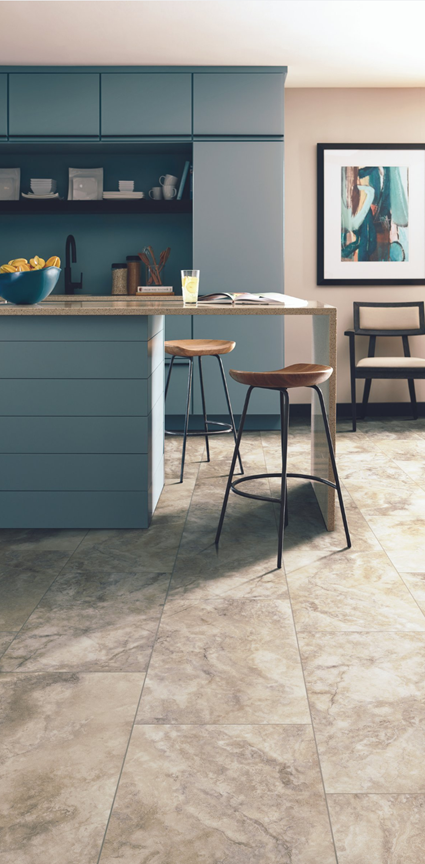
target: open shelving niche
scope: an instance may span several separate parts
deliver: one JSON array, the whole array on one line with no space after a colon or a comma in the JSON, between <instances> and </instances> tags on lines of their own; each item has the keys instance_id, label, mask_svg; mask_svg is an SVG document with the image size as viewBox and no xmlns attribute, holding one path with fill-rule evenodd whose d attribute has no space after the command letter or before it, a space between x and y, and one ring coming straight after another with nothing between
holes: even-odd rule
<instances>
[{"instance_id":1,"label":"open shelving niche","mask_svg":"<svg viewBox=\"0 0 425 864\"><path fill-rule=\"evenodd\" d=\"M111 265L139 252L147 245L151 245L157 254L170 245L171 255L163 274L166 284L172 284L176 292L180 294L180 269L192 267L192 205L188 180L181 200L124 199L89 201L68 201L68 167L104 168L104 191L118 190L118 179L135 179L135 190L148 193L149 189L159 184L159 176L168 173L180 178L186 159L192 164L192 142L174 141L110 142L12 141L0 143L0 167L21 167L21 193L29 190L31 177L55 177L61 200L32 201L21 197L20 201L0 201L0 263L19 257L59 255L64 267L66 238L69 233L75 236L77 248L77 263L72 265L76 278L83 272L83 293L96 295L111 294ZM63 272L54 293L64 294ZM140 272L144 280L144 266Z\"/></svg>"}]
</instances>

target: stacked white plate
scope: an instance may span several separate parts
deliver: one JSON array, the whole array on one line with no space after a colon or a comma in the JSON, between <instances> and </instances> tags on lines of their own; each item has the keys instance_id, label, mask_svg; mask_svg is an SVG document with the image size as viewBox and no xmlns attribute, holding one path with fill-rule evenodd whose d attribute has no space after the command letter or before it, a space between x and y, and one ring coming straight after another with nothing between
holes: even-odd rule
<instances>
[{"instance_id":1,"label":"stacked white plate","mask_svg":"<svg viewBox=\"0 0 425 864\"><path fill-rule=\"evenodd\" d=\"M56 180L52 179L32 178L30 181L30 187L33 194L39 197L40 196L55 195L57 186Z\"/></svg>"},{"instance_id":2,"label":"stacked white plate","mask_svg":"<svg viewBox=\"0 0 425 864\"><path fill-rule=\"evenodd\" d=\"M122 192L133 192L134 190L134 180L120 180L118 186L119 184L119 191Z\"/></svg>"}]
</instances>

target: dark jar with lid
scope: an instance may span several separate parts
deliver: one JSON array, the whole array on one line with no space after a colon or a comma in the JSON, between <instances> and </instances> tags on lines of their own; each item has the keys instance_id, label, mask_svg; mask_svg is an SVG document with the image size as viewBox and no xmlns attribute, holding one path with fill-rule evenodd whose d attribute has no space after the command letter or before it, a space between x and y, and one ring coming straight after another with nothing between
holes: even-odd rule
<instances>
[{"instance_id":1,"label":"dark jar with lid","mask_svg":"<svg viewBox=\"0 0 425 864\"><path fill-rule=\"evenodd\" d=\"M141 280L141 260L138 255L134 256L126 256L127 266L127 291L129 295L137 295L137 288L140 284Z\"/></svg>"},{"instance_id":2,"label":"dark jar with lid","mask_svg":"<svg viewBox=\"0 0 425 864\"><path fill-rule=\"evenodd\" d=\"M127 295L127 263L114 263L111 265L112 275L112 280L111 295Z\"/></svg>"}]
</instances>

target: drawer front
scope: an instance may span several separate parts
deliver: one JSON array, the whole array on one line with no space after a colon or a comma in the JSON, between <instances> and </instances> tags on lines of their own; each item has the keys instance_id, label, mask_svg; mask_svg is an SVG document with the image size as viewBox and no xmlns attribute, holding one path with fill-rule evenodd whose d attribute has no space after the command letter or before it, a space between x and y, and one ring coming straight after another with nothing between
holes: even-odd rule
<instances>
[{"instance_id":1,"label":"drawer front","mask_svg":"<svg viewBox=\"0 0 425 864\"><path fill-rule=\"evenodd\" d=\"M0 137L7 137L7 74L1 74L0 77Z\"/></svg>"},{"instance_id":2,"label":"drawer front","mask_svg":"<svg viewBox=\"0 0 425 864\"><path fill-rule=\"evenodd\" d=\"M145 491L73 491L63 492L16 491L0 492L0 524L2 528L99 529L115 528L116 529L147 528L149 524L148 497Z\"/></svg>"},{"instance_id":3,"label":"drawer front","mask_svg":"<svg viewBox=\"0 0 425 864\"><path fill-rule=\"evenodd\" d=\"M61 491L80 491L149 490L148 466L148 459L146 455L128 454L27 454L11 455L0 455L0 491Z\"/></svg>"},{"instance_id":4,"label":"drawer front","mask_svg":"<svg viewBox=\"0 0 425 864\"><path fill-rule=\"evenodd\" d=\"M200 73L194 75L194 135L254 135L258 136L283 135L284 75L277 73L250 74L233 73ZM246 182L249 187L249 174Z\"/></svg>"},{"instance_id":5,"label":"drawer front","mask_svg":"<svg viewBox=\"0 0 425 864\"><path fill-rule=\"evenodd\" d=\"M108 378L115 379L119 378L136 379L149 377L152 369L162 361L163 353L162 332L148 342L109 343L105 342L30 342L26 343L14 342L0 342L0 376L6 378L48 378L52 379L75 378Z\"/></svg>"},{"instance_id":6,"label":"drawer front","mask_svg":"<svg viewBox=\"0 0 425 864\"><path fill-rule=\"evenodd\" d=\"M128 380L92 379L0 379L0 416L118 416L144 416L149 413L151 402L148 390L153 387L155 395L161 392L162 379L160 366L154 379Z\"/></svg>"},{"instance_id":7,"label":"drawer front","mask_svg":"<svg viewBox=\"0 0 425 864\"><path fill-rule=\"evenodd\" d=\"M52 341L56 342L67 341L112 341L140 341L145 342L164 329L164 316L125 316L79 316L65 317L57 316L47 317L41 316L36 318L32 316L0 317L0 342L7 341Z\"/></svg>"},{"instance_id":8,"label":"drawer front","mask_svg":"<svg viewBox=\"0 0 425 864\"><path fill-rule=\"evenodd\" d=\"M130 419L126 417L69 417L0 417L0 454L75 453L97 454L109 453L139 454L148 452L149 428L149 417L135 417Z\"/></svg>"},{"instance_id":9,"label":"drawer front","mask_svg":"<svg viewBox=\"0 0 425 864\"><path fill-rule=\"evenodd\" d=\"M12 73L9 77L9 135L14 136L39 136L43 137L62 136L70 137L81 136L99 136L99 75L94 73L62 73L18 74Z\"/></svg>"},{"instance_id":10,"label":"drawer front","mask_svg":"<svg viewBox=\"0 0 425 864\"><path fill-rule=\"evenodd\" d=\"M101 132L102 136L191 135L191 75L186 73L120 74L107 73L102 75L102 111Z\"/></svg>"}]
</instances>

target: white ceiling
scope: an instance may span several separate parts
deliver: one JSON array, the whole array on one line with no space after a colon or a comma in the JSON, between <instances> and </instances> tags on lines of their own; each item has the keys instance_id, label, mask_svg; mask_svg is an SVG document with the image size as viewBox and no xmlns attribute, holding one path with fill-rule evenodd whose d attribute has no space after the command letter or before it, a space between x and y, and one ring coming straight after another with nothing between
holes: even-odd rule
<instances>
[{"instance_id":1,"label":"white ceiling","mask_svg":"<svg viewBox=\"0 0 425 864\"><path fill-rule=\"evenodd\" d=\"M43 2L36 0L0 0L0 64L20 65L288 65L287 87L416 87L425 86L425 0L259 0L133 0L50 0Z\"/></svg>"}]
</instances>

